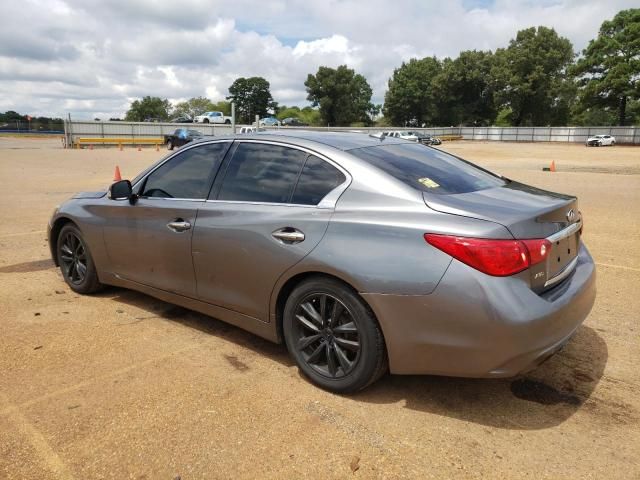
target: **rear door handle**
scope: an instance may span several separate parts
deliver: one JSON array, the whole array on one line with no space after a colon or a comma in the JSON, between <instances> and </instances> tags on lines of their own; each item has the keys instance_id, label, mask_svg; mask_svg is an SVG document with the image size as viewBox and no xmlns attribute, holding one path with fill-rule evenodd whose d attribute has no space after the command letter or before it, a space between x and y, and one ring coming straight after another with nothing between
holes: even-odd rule
<instances>
[{"instance_id":1,"label":"rear door handle","mask_svg":"<svg viewBox=\"0 0 640 480\"><path fill-rule=\"evenodd\" d=\"M184 219L177 219L173 221L168 223L167 226L170 229L176 232L183 232L190 229L192 225L187 221L182 220Z\"/></svg>"},{"instance_id":2,"label":"rear door handle","mask_svg":"<svg viewBox=\"0 0 640 480\"><path fill-rule=\"evenodd\" d=\"M284 227L273 232L272 236L283 243L288 244L292 244L299 243L305 240L305 237L304 233L298 230L291 227Z\"/></svg>"}]
</instances>

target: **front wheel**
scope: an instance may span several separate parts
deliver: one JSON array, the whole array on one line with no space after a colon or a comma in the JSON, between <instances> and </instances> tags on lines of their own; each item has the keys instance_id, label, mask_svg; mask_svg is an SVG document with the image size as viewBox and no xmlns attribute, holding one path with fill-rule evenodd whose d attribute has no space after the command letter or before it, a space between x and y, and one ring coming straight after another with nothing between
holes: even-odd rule
<instances>
[{"instance_id":1,"label":"front wheel","mask_svg":"<svg viewBox=\"0 0 640 480\"><path fill-rule=\"evenodd\" d=\"M170 151L174 149L174 145L172 141L170 139L167 143L167 150L171 150Z\"/></svg>"},{"instance_id":2,"label":"front wheel","mask_svg":"<svg viewBox=\"0 0 640 480\"><path fill-rule=\"evenodd\" d=\"M210 119L205 118L203 121L203 123L208 124L210 123L209 120Z\"/></svg>"},{"instance_id":3,"label":"front wheel","mask_svg":"<svg viewBox=\"0 0 640 480\"><path fill-rule=\"evenodd\" d=\"M303 282L294 289L287 300L284 311L283 324L283 332L288 350L302 372L314 383L324 389L338 393L347 393L361 390L379 379L387 371L387 358L385 345L382 333L376 320L369 308L357 294L347 286L333 279L318 277Z\"/></svg>"},{"instance_id":4,"label":"front wheel","mask_svg":"<svg viewBox=\"0 0 640 480\"><path fill-rule=\"evenodd\" d=\"M79 229L74 224L67 224L61 230L58 236L57 247L57 257L61 272L65 281L71 289L78 293L86 294L96 292L102 288L102 284L99 282L96 269L89 249Z\"/></svg>"}]
</instances>

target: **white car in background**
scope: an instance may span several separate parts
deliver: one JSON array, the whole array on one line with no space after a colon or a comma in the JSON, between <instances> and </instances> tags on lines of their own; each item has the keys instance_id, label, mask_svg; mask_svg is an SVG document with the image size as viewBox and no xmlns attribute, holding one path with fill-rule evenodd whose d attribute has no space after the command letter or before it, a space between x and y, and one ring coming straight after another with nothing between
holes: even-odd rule
<instances>
[{"instance_id":1,"label":"white car in background","mask_svg":"<svg viewBox=\"0 0 640 480\"><path fill-rule=\"evenodd\" d=\"M224 116L223 112L217 111L210 111L200 115L194 117L193 122L196 123L202 123L206 124L210 123L215 124L231 124L233 119L229 116Z\"/></svg>"},{"instance_id":2,"label":"white car in background","mask_svg":"<svg viewBox=\"0 0 640 480\"><path fill-rule=\"evenodd\" d=\"M391 137L418 142L418 137L408 131L389 131L391 132L386 132L386 137Z\"/></svg>"},{"instance_id":3,"label":"white car in background","mask_svg":"<svg viewBox=\"0 0 640 480\"><path fill-rule=\"evenodd\" d=\"M611 146L615 145L615 137L608 135L600 134L602 135L597 135L589 137L586 142L586 146Z\"/></svg>"}]
</instances>

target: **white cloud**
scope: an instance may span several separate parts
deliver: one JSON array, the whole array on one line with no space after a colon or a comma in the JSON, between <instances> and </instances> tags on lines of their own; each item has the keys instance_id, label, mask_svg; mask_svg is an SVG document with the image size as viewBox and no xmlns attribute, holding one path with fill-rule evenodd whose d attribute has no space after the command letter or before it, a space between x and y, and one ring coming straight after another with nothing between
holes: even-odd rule
<instances>
[{"instance_id":1,"label":"white cloud","mask_svg":"<svg viewBox=\"0 0 640 480\"><path fill-rule=\"evenodd\" d=\"M11 109L25 113L63 116L67 111L80 118L122 116L130 100L151 94L178 101L202 94L217 102L226 96L229 85L239 76L263 76L270 82L275 101L286 104L306 105L305 78L323 65L335 67L343 63L363 74L372 86L376 104L382 102L388 78L403 60L430 55L455 56L464 49L493 49L507 45L519 29L539 25L551 26L571 40L578 52L596 35L600 24L622 9L635 6L634 0L563 0L551 1L511 0L441 1L401 0L390 3L386 0L292 0L212 2L208 0L182 0L178 3L153 0L24 0L20 2L3 2L0 33L0 111Z\"/></svg>"}]
</instances>

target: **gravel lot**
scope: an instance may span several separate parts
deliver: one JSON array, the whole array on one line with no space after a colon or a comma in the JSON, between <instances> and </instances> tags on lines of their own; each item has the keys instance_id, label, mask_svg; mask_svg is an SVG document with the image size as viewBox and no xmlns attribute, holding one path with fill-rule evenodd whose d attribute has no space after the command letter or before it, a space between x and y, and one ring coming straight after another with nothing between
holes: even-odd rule
<instances>
[{"instance_id":1,"label":"gravel lot","mask_svg":"<svg viewBox=\"0 0 640 480\"><path fill-rule=\"evenodd\" d=\"M640 478L640 147L587 148L581 145L456 142L441 147L512 178L544 188L578 195L585 220L585 239L598 265L598 298L589 318L562 352L522 379L476 380L420 376L387 376L363 393L342 397L320 391L302 378L283 347L269 343L229 325L134 292L112 288L94 296L80 297L69 290L50 260L44 229L54 207L76 191L97 189L110 183L116 163L129 178L165 153L151 148L138 152L135 148L62 151L59 140L0 138L0 460L0 478L17 479L74 478L188 479L203 478L494 478ZM554 159L558 172L541 172Z\"/></svg>"}]
</instances>

